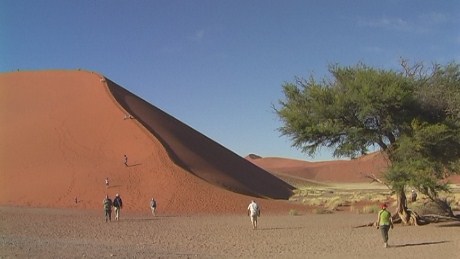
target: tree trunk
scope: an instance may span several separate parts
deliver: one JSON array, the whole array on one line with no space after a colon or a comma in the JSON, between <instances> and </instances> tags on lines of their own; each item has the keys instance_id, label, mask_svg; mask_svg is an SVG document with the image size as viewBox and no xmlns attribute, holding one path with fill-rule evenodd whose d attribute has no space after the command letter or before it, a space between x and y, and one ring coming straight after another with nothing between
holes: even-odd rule
<instances>
[{"instance_id":1,"label":"tree trunk","mask_svg":"<svg viewBox=\"0 0 460 259\"><path fill-rule=\"evenodd\" d=\"M408 225L409 223L410 217L409 213L407 209L407 199L404 190L400 190L396 192L397 196L397 205L396 212L399 216L401 220L404 225Z\"/></svg>"},{"instance_id":2,"label":"tree trunk","mask_svg":"<svg viewBox=\"0 0 460 259\"><path fill-rule=\"evenodd\" d=\"M405 194L404 189L403 189L396 192L397 196L397 210L396 212L399 216L402 222L402 224L407 225L419 225L419 222L420 218L418 214L412 211L407 208L407 198Z\"/></svg>"}]
</instances>

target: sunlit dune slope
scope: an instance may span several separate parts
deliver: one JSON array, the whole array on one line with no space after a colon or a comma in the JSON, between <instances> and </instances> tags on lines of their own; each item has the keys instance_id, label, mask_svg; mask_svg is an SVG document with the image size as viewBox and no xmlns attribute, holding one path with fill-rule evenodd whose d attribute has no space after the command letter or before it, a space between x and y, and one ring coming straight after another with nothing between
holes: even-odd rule
<instances>
[{"instance_id":1,"label":"sunlit dune slope","mask_svg":"<svg viewBox=\"0 0 460 259\"><path fill-rule=\"evenodd\" d=\"M242 212L252 197L264 197L278 199L287 199L294 188L242 158L97 73L82 71L31 71L0 74L0 204L47 207L67 207L100 209L105 195L113 196L119 192L125 202L125 209L129 211L147 211L150 198L155 197L159 205L159 211L170 213ZM281 202L259 199L263 206L274 208L288 206ZM128 156L128 166L124 165L123 154ZM104 182L107 176L110 183L107 189ZM134 119L124 119L128 112Z\"/></svg>"}]
</instances>

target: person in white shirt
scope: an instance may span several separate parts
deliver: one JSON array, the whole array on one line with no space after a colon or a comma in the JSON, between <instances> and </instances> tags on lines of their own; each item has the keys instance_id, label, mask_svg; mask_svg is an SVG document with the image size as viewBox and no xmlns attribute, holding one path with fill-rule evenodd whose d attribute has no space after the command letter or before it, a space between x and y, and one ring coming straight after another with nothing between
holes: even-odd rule
<instances>
[{"instance_id":1,"label":"person in white shirt","mask_svg":"<svg viewBox=\"0 0 460 259\"><path fill-rule=\"evenodd\" d=\"M257 219L260 215L260 209L257 203L253 200L252 200L248 207L247 212L248 212L248 216L250 216L251 221L253 228L253 229L257 229Z\"/></svg>"}]
</instances>

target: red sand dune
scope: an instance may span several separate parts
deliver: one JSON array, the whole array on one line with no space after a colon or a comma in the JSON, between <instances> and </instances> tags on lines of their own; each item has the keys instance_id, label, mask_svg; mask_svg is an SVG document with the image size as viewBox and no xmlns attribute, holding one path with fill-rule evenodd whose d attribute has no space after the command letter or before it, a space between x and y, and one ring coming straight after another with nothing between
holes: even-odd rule
<instances>
[{"instance_id":1,"label":"red sand dune","mask_svg":"<svg viewBox=\"0 0 460 259\"><path fill-rule=\"evenodd\" d=\"M101 208L102 200L106 194L113 197L118 192L124 200L126 209L136 211L147 210L151 196L157 199L160 211L172 213L239 212L244 211L250 199L257 197L276 199L288 199L292 193L293 187L230 151L97 73L82 71L38 71L32 72L16 72L0 74L1 135L0 204L45 207ZM270 202L270 206L287 207L286 203L278 203L260 198L262 204ZM128 168L123 163L123 154L128 156ZM109 177L110 185L107 189L104 180ZM123 119L128 112L134 119Z\"/></svg>"},{"instance_id":2,"label":"red sand dune","mask_svg":"<svg viewBox=\"0 0 460 259\"><path fill-rule=\"evenodd\" d=\"M285 200L292 194L293 187L280 179L298 179L320 182L369 182L361 173L373 173L377 175L386 167L386 161L377 153L349 161L310 162L280 158L261 158L252 154L244 159L97 73L84 71L31 71L0 74L0 205L102 209L102 200L106 194L112 197L118 192L123 199L126 211L147 211L151 197L156 197L159 212L169 214L214 213L244 213L248 202L255 197L265 211L278 212L301 206ZM128 156L128 167L124 165L123 154ZM110 182L109 189L104 185L106 176ZM134 119L124 119L128 113Z\"/></svg>"},{"instance_id":3,"label":"red sand dune","mask_svg":"<svg viewBox=\"0 0 460 259\"><path fill-rule=\"evenodd\" d=\"M387 168L388 162L382 153L377 152L352 160L341 160L317 162L310 162L306 161L282 158L272 157L263 158L256 155L250 155L245 158L260 167L282 178L287 178L292 177L296 179L302 179L313 182L329 183L341 183L343 182L352 183L371 182L365 175L373 175L380 177L383 171Z\"/></svg>"}]
</instances>

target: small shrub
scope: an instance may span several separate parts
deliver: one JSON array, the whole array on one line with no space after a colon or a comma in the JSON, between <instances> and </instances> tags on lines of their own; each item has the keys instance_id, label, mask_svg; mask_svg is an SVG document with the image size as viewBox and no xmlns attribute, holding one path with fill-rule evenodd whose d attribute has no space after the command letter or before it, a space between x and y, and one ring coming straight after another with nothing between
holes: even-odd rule
<instances>
[{"instance_id":1,"label":"small shrub","mask_svg":"<svg viewBox=\"0 0 460 259\"><path fill-rule=\"evenodd\" d=\"M320 207L318 208L313 209L312 213L313 212L315 214L331 214L334 212L332 211L322 207Z\"/></svg>"},{"instance_id":2,"label":"small shrub","mask_svg":"<svg viewBox=\"0 0 460 259\"><path fill-rule=\"evenodd\" d=\"M293 209L292 208L289 212L289 215L292 216L299 216L300 214L297 210Z\"/></svg>"},{"instance_id":3,"label":"small shrub","mask_svg":"<svg viewBox=\"0 0 460 259\"><path fill-rule=\"evenodd\" d=\"M337 208L343 204L343 202L341 198L339 197L335 197L327 201L326 206L327 209L331 211L333 211L337 209Z\"/></svg>"},{"instance_id":4,"label":"small shrub","mask_svg":"<svg viewBox=\"0 0 460 259\"><path fill-rule=\"evenodd\" d=\"M378 213L380 210L379 206L375 205L371 205L367 206L364 206L359 213L370 214Z\"/></svg>"}]
</instances>

